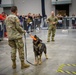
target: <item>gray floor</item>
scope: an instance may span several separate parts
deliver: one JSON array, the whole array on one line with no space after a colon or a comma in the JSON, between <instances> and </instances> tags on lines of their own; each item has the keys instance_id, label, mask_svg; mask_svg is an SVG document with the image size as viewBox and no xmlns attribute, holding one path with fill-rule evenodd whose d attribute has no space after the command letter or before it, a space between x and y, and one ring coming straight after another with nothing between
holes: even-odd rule
<instances>
[{"instance_id":1,"label":"gray floor","mask_svg":"<svg viewBox=\"0 0 76 75\"><path fill-rule=\"evenodd\" d=\"M53 42L47 43L47 30L43 30L39 31L34 32L36 33L32 33L33 35L36 34L41 38L46 45L47 47L48 58L50 59L46 60L44 55L43 53L42 60L43 61L42 64L43 65L35 66L30 65L30 68L22 70L20 68L20 62L18 57L18 53L17 56L17 69L15 70L14 71L11 67L12 63L10 57L11 48L9 47L6 38L5 40L0 42L0 75L68 75L68 74L72 75L76 74L76 30L62 31L64 30L57 30L55 40L55 42ZM33 63L34 63L34 55L33 51L32 40L29 36L28 34L27 37L27 44L28 56L28 60ZM63 63L63 67L62 65Z\"/></svg>"}]
</instances>

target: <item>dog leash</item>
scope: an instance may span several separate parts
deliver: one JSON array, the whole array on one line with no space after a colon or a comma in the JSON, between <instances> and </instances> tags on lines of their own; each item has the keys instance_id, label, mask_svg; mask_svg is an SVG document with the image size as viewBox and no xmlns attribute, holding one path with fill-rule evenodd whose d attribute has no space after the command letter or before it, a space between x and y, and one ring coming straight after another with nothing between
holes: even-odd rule
<instances>
[{"instance_id":1,"label":"dog leash","mask_svg":"<svg viewBox=\"0 0 76 75\"><path fill-rule=\"evenodd\" d=\"M35 66L34 64L29 61L28 62L27 53L26 41L26 35L24 33L25 43L25 57L27 62L32 65ZM30 35L29 32L28 34Z\"/></svg>"}]
</instances>

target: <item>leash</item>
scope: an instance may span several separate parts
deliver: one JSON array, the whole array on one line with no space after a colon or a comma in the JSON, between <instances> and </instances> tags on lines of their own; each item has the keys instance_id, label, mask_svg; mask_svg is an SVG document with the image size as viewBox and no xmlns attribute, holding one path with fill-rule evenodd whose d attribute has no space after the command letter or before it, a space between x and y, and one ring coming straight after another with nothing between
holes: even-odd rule
<instances>
[{"instance_id":1,"label":"leash","mask_svg":"<svg viewBox=\"0 0 76 75\"><path fill-rule=\"evenodd\" d=\"M35 66L34 64L29 61L28 62L27 53L26 41L26 35L24 33L24 37L25 41L24 40L25 44L25 57L27 62L32 65ZM29 32L28 34L30 35Z\"/></svg>"}]
</instances>

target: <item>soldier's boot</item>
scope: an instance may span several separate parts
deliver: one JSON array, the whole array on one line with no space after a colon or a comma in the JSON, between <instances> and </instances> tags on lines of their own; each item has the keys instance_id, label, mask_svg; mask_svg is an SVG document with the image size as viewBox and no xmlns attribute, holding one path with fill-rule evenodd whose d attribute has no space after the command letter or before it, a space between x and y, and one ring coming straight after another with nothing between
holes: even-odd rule
<instances>
[{"instance_id":1,"label":"soldier's boot","mask_svg":"<svg viewBox=\"0 0 76 75\"><path fill-rule=\"evenodd\" d=\"M55 42L53 41L55 41L53 36L51 41Z\"/></svg>"},{"instance_id":2,"label":"soldier's boot","mask_svg":"<svg viewBox=\"0 0 76 75\"><path fill-rule=\"evenodd\" d=\"M47 42L50 42L48 39Z\"/></svg>"},{"instance_id":3,"label":"soldier's boot","mask_svg":"<svg viewBox=\"0 0 76 75\"><path fill-rule=\"evenodd\" d=\"M47 42L50 42L50 38L48 38Z\"/></svg>"},{"instance_id":4,"label":"soldier's boot","mask_svg":"<svg viewBox=\"0 0 76 75\"><path fill-rule=\"evenodd\" d=\"M14 60L12 60L12 64L13 62L12 67L14 69L16 69L16 61Z\"/></svg>"},{"instance_id":5,"label":"soldier's boot","mask_svg":"<svg viewBox=\"0 0 76 75\"><path fill-rule=\"evenodd\" d=\"M24 61L21 61L21 69L27 68L31 66L29 65L24 63Z\"/></svg>"}]
</instances>

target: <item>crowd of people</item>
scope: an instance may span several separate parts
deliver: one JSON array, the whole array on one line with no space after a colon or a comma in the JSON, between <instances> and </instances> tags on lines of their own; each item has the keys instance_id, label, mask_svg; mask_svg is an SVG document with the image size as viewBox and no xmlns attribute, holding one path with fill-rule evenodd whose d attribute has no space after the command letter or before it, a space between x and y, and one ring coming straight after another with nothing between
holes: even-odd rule
<instances>
[{"instance_id":1,"label":"crowd of people","mask_svg":"<svg viewBox=\"0 0 76 75\"><path fill-rule=\"evenodd\" d=\"M2 12L0 15L0 22L2 22L2 24L4 24L4 34L5 38L7 36L6 31L6 27L4 23L4 20L5 20L7 16L5 12ZM3 25L1 25L0 26L0 37L3 37L2 33L3 34L2 28L3 30Z\"/></svg>"},{"instance_id":2,"label":"crowd of people","mask_svg":"<svg viewBox=\"0 0 76 75\"><path fill-rule=\"evenodd\" d=\"M17 14L18 18L19 18L21 27L22 27L28 32L33 32L35 28L36 30L36 28L40 29L41 22L42 16L39 14L35 14L29 13L26 15L21 15ZM3 21L5 20L8 15L4 12L3 11L0 15L0 20ZM7 36L6 29L6 25L4 25L4 33L5 31L4 36Z\"/></svg>"},{"instance_id":3,"label":"crowd of people","mask_svg":"<svg viewBox=\"0 0 76 75\"><path fill-rule=\"evenodd\" d=\"M68 28L69 26L69 21L71 21L73 23L71 24L73 29L75 28L76 30L76 18L75 14L72 14L72 16L67 16L66 14L62 15L61 14L57 14L58 19L57 28L59 29L64 28ZM64 22L64 20L65 20L65 21ZM65 25L64 26L64 24L65 24Z\"/></svg>"},{"instance_id":4,"label":"crowd of people","mask_svg":"<svg viewBox=\"0 0 76 75\"><path fill-rule=\"evenodd\" d=\"M7 31L8 35L8 43L11 48L11 53L12 67L14 69L16 69L16 55L17 49L18 49L20 61L21 61L21 69L27 68L31 66L30 65L26 64L24 58L24 47L23 38L22 40L23 35L21 34L31 31L32 32L34 28L38 27L40 29L41 22L42 16L39 14L33 14L29 13L26 15L18 15L17 12L18 10L16 6L12 6L14 7L11 7L11 11L12 15L11 13L8 17L3 11L1 15L0 13L0 20L4 20L3 21L5 20L6 27L5 27ZM50 35L51 37L51 41L53 42L56 40L54 38L55 36L57 23L60 22L60 23L63 21L57 21L59 20L57 19L62 20L62 16L60 15L55 16L55 12L53 10L50 15L47 19L46 22L47 20L48 28L48 35L47 42L50 42Z\"/></svg>"},{"instance_id":5,"label":"crowd of people","mask_svg":"<svg viewBox=\"0 0 76 75\"><path fill-rule=\"evenodd\" d=\"M29 13L26 15L18 15L18 16L20 20L21 26L24 27L25 31L26 29L28 33L30 30L32 32L37 26L40 30L41 21L42 17L40 14L33 14Z\"/></svg>"},{"instance_id":6,"label":"crowd of people","mask_svg":"<svg viewBox=\"0 0 76 75\"><path fill-rule=\"evenodd\" d=\"M35 14L29 13L26 15L21 15L17 14L18 17L20 21L20 25L28 32L33 32L35 28L36 30L36 28L40 29L40 27L42 20L42 16L39 14ZM57 14L58 21L57 26L58 29L61 28L59 29L63 28L63 18L68 16L65 15L63 16L59 14ZM4 12L3 11L0 15L0 20L4 21L8 15ZM72 25L75 29L76 26L75 21L76 19L72 18ZM7 36L6 32L6 28L4 24L4 33L5 31L4 36ZM68 25L69 22L67 20L67 28L69 24ZM75 14L73 14L72 17L75 17Z\"/></svg>"},{"instance_id":7,"label":"crowd of people","mask_svg":"<svg viewBox=\"0 0 76 75\"><path fill-rule=\"evenodd\" d=\"M6 16L5 12L2 12L0 15L0 20L5 20Z\"/></svg>"}]
</instances>

